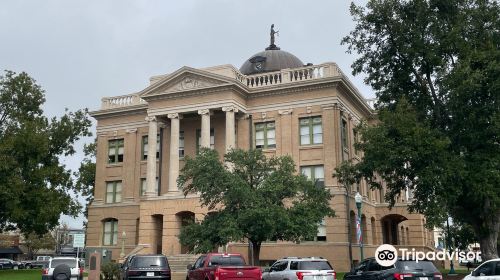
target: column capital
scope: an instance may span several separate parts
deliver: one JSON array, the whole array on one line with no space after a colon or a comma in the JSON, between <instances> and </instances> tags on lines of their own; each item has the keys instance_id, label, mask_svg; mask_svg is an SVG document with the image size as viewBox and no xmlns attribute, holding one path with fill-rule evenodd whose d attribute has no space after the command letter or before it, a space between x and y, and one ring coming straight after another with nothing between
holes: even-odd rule
<instances>
[{"instance_id":1,"label":"column capital","mask_svg":"<svg viewBox=\"0 0 500 280\"><path fill-rule=\"evenodd\" d=\"M211 113L212 112L208 109L200 109L199 111L198 109L198 114L201 115L210 115Z\"/></svg>"},{"instance_id":2,"label":"column capital","mask_svg":"<svg viewBox=\"0 0 500 280\"><path fill-rule=\"evenodd\" d=\"M236 106L230 105L232 106L224 106L222 107L222 111L227 112L232 112L237 113L239 111L238 108L234 107Z\"/></svg>"},{"instance_id":3,"label":"column capital","mask_svg":"<svg viewBox=\"0 0 500 280\"><path fill-rule=\"evenodd\" d=\"M146 121L151 122L155 122L157 121L156 116L147 116L145 119Z\"/></svg>"},{"instance_id":4,"label":"column capital","mask_svg":"<svg viewBox=\"0 0 500 280\"><path fill-rule=\"evenodd\" d=\"M292 114L293 110L294 109L286 109L282 110L278 110L278 113L281 115L287 115Z\"/></svg>"},{"instance_id":5,"label":"column capital","mask_svg":"<svg viewBox=\"0 0 500 280\"><path fill-rule=\"evenodd\" d=\"M180 114L176 113L169 113L171 114L167 114L167 117L170 119L181 119L182 117Z\"/></svg>"}]
</instances>

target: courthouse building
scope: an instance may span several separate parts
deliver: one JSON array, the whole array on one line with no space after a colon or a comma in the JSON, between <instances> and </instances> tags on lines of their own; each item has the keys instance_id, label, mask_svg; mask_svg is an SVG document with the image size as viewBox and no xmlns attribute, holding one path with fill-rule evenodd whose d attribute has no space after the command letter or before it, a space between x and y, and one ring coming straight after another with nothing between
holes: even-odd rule
<instances>
[{"instance_id":1,"label":"courthouse building","mask_svg":"<svg viewBox=\"0 0 500 280\"><path fill-rule=\"evenodd\" d=\"M151 77L149 86L133 94L103 98L101 108L91 113L97 121L97 167L94 200L89 208L87 235L87 251L101 250L110 259L119 259L123 241L126 252L161 253L173 257L191 253L177 240L180 229L188 220L202 220L209 210L200 206L199 197L193 194L185 197L175 184L187 156L195 156L200 147L210 147L222 154L230 148L261 149L268 156L290 155L296 163L298 172L304 173L320 187L326 187L334 196L330 203L337 216L325 219L318 227L317 237L313 240L297 243L279 241L263 243L260 259L270 261L286 256L321 256L329 259L339 272L349 270L349 243L351 243L353 260L359 260L359 247L355 232L355 208L354 195L357 191L363 196L362 221L365 256L371 256L378 245L385 243L422 249L431 249L433 245L432 233L424 228L425 219L421 215L407 213L406 206L410 195L403 193L391 211L384 201L384 190L370 190L364 182L347 191L332 175L336 166L348 159L358 160L362 155L354 149L353 144L358 136L353 128L362 120L373 120L376 113L335 62L317 64L305 63L291 53L282 50L272 42L270 46L246 60L242 59L240 70L229 64L199 69L183 67L172 73ZM227 251L247 254L247 243L230 243ZM349 222L353 230L348 234Z\"/></svg>"}]
</instances>

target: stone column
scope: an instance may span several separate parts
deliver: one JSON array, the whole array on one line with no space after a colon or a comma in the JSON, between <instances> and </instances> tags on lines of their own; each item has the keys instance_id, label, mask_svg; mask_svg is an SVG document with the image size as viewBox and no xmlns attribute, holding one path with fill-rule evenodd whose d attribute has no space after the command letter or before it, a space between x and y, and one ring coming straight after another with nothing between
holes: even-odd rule
<instances>
[{"instance_id":1,"label":"stone column","mask_svg":"<svg viewBox=\"0 0 500 280\"><path fill-rule=\"evenodd\" d=\"M156 143L157 135L157 121L155 116L148 116L145 120L149 122L148 141L148 149L146 181L146 191L145 196L154 196L158 194L155 192L156 182L156 151L157 141Z\"/></svg>"},{"instance_id":2,"label":"stone column","mask_svg":"<svg viewBox=\"0 0 500 280\"><path fill-rule=\"evenodd\" d=\"M210 110L208 109L201 109L203 110L198 110L198 114L201 115L201 144L200 142L201 147L210 148Z\"/></svg>"},{"instance_id":3,"label":"stone column","mask_svg":"<svg viewBox=\"0 0 500 280\"><path fill-rule=\"evenodd\" d=\"M226 112L226 119L225 140L225 144L226 152L230 150L231 148L235 148L236 147L235 142L235 113L239 111L236 107L232 106L228 106L226 107L222 107L222 111Z\"/></svg>"},{"instance_id":4,"label":"stone column","mask_svg":"<svg viewBox=\"0 0 500 280\"><path fill-rule=\"evenodd\" d=\"M171 121L170 153L169 170L169 175L168 192L178 192L177 184L177 180L179 173L179 145L180 123L180 118L179 114L175 113L173 114L168 114L168 117Z\"/></svg>"}]
</instances>

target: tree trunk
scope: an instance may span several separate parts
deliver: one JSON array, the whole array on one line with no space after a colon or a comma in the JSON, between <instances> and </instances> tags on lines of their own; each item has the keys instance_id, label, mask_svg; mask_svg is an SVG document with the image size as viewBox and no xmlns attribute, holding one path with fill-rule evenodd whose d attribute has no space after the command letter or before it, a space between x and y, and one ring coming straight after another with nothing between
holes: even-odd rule
<instances>
[{"instance_id":1,"label":"tree trunk","mask_svg":"<svg viewBox=\"0 0 500 280\"><path fill-rule=\"evenodd\" d=\"M259 241L252 241L252 247L253 255L252 257L253 261L253 265L256 266L260 266L260 256L261 242Z\"/></svg>"},{"instance_id":2,"label":"tree trunk","mask_svg":"<svg viewBox=\"0 0 500 280\"><path fill-rule=\"evenodd\" d=\"M473 226L476 233L479 238L480 247L481 251L481 257L482 261L485 261L496 258L499 256L497 247L500 227L500 215L497 215L497 213L492 213L488 218L484 220L480 219L477 220L477 224Z\"/></svg>"},{"instance_id":3,"label":"tree trunk","mask_svg":"<svg viewBox=\"0 0 500 280\"><path fill-rule=\"evenodd\" d=\"M498 250L497 246L498 238L498 231L494 232L490 232L489 234L484 234L480 237L480 241L481 255L482 261L498 258Z\"/></svg>"}]
</instances>

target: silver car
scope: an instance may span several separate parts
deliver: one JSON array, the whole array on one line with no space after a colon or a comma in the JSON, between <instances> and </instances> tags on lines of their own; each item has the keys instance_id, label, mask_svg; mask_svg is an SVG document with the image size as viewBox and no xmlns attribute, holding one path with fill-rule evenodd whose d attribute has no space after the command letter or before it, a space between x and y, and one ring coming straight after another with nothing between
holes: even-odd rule
<instances>
[{"instance_id":1,"label":"silver car","mask_svg":"<svg viewBox=\"0 0 500 280\"><path fill-rule=\"evenodd\" d=\"M319 257L306 257L302 258L298 257L288 257L276 261L270 268L265 270L262 276L262 280L336 280L336 273L330 264L326 259Z\"/></svg>"}]
</instances>

